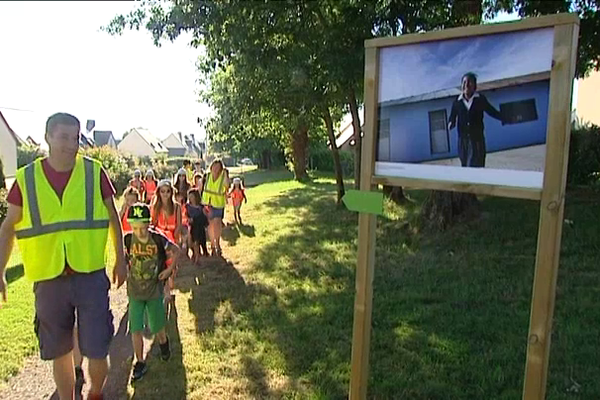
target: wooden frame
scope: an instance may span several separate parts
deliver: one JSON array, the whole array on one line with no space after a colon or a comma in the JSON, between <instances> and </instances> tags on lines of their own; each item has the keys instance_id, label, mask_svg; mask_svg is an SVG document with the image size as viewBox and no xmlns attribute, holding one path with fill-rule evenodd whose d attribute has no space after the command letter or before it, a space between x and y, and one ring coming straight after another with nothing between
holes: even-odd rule
<instances>
[{"instance_id":1,"label":"wooden frame","mask_svg":"<svg viewBox=\"0 0 600 400\"><path fill-rule=\"evenodd\" d=\"M446 190L540 201L540 218L528 340L523 399L545 399L552 323L562 230L571 118L571 99L576 57L579 28L579 18L573 14L557 14L514 22L473 26L387 38L378 38L365 41L365 123L361 170L361 191L376 191L379 184L425 189ZM550 78L550 98L546 144L546 158L542 189L537 189L489 184L470 184L448 181L380 176L375 175L375 161L379 72L379 49L384 47L536 29L554 28L552 64ZM375 253L376 215L359 213L358 246L352 351L350 391L350 400L366 399L368 379Z\"/></svg>"}]
</instances>

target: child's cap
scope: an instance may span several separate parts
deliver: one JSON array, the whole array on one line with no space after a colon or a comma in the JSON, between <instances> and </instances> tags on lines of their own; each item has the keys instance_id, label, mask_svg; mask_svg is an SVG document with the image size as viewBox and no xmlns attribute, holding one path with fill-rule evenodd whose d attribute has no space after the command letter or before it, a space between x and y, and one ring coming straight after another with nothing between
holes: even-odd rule
<instances>
[{"instance_id":1,"label":"child's cap","mask_svg":"<svg viewBox=\"0 0 600 400\"><path fill-rule=\"evenodd\" d=\"M187 174L184 168L180 168L177 173L177 175L185 175L183 176L187 175Z\"/></svg>"},{"instance_id":2,"label":"child's cap","mask_svg":"<svg viewBox=\"0 0 600 400\"><path fill-rule=\"evenodd\" d=\"M168 179L164 179L158 182L157 189L159 189L166 186L167 187L172 188L172 185L170 180Z\"/></svg>"},{"instance_id":3,"label":"child's cap","mask_svg":"<svg viewBox=\"0 0 600 400\"><path fill-rule=\"evenodd\" d=\"M127 218L129 222L133 222L148 223L150 222L150 208L144 203L136 203L129 208Z\"/></svg>"},{"instance_id":4,"label":"child's cap","mask_svg":"<svg viewBox=\"0 0 600 400\"><path fill-rule=\"evenodd\" d=\"M150 176L154 177L154 173L152 169L148 169L146 172L146 175L147 177Z\"/></svg>"},{"instance_id":5,"label":"child's cap","mask_svg":"<svg viewBox=\"0 0 600 400\"><path fill-rule=\"evenodd\" d=\"M134 171L134 176L138 176L137 177L141 176L141 171L138 169Z\"/></svg>"},{"instance_id":6,"label":"child's cap","mask_svg":"<svg viewBox=\"0 0 600 400\"><path fill-rule=\"evenodd\" d=\"M233 184L239 184L241 183L241 179L237 177L233 179Z\"/></svg>"}]
</instances>

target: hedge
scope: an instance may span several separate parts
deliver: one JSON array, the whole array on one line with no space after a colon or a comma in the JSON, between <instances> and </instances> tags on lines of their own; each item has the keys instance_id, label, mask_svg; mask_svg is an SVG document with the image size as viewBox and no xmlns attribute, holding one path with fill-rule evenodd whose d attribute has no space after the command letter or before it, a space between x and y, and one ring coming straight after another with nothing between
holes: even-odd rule
<instances>
[{"instance_id":1,"label":"hedge","mask_svg":"<svg viewBox=\"0 0 600 400\"><path fill-rule=\"evenodd\" d=\"M567 182L569 186L600 186L600 127L589 124L580 126L577 126L572 129L569 156L568 177Z\"/></svg>"}]
</instances>

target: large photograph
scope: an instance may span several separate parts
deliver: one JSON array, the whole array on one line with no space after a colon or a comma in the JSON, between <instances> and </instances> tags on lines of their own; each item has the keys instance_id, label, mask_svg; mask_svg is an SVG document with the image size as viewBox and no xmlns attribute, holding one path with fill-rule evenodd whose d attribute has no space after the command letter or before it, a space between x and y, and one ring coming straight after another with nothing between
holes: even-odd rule
<instances>
[{"instance_id":1,"label":"large photograph","mask_svg":"<svg viewBox=\"0 0 600 400\"><path fill-rule=\"evenodd\" d=\"M553 39L553 28L539 29L380 48L378 104L376 175L381 175L538 188L542 187L544 166Z\"/></svg>"}]
</instances>

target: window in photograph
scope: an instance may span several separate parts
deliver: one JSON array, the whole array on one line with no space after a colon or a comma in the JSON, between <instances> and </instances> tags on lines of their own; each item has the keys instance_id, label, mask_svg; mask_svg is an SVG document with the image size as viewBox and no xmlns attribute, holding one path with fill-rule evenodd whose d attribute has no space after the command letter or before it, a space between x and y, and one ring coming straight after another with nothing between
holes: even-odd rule
<instances>
[{"instance_id":1,"label":"window in photograph","mask_svg":"<svg viewBox=\"0 0 600 400\"><path fill-rule=\"evenodd\" d=\"M504 120L503 124L515 124L538 120L535 98L525 100L500 104L500 111Z\"/></svg>"},{"instance_id":2,"label":"window in photograph","mask_svg":"<svg viewBox=\"0 0 600 400\"><path fill-rule=\"evenodd\" d=\"M445 108L441 110L438 110L429 112L429 124L431 148L431 153L434 154L448 153L450 149L448 127L447 117Z\"/></svg>"},{"instance_id":3,"label":"window in photograph","mask_svg":"<svg viewBox=\"0 0 600 400\"><path fill-rule=\"evenodd\" d=\"M390 161L390 119L383 119L378 121L378 138L379 136L378 144L377 161Z\"/></svg>"}]
</instances>

